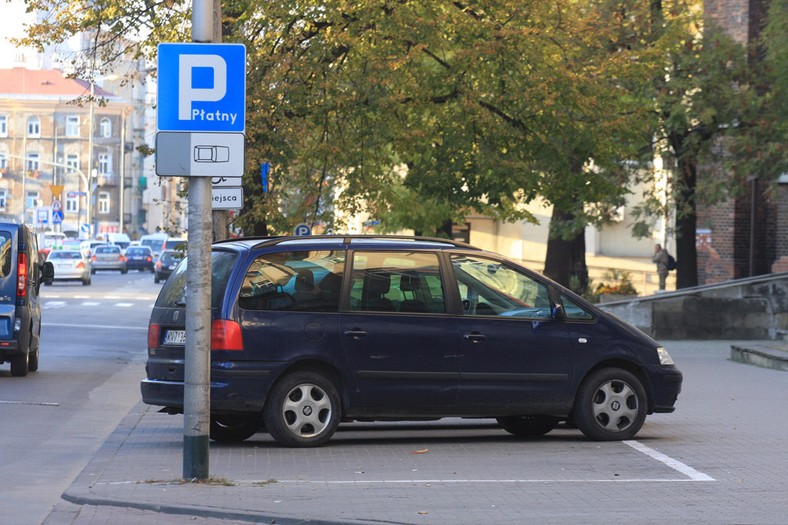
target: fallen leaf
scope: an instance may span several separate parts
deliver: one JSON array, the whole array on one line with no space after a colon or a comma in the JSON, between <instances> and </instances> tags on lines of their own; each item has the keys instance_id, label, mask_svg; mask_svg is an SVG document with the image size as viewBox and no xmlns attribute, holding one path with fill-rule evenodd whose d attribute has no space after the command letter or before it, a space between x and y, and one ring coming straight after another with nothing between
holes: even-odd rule
<instances>
[{"instance_id":1,"label":"fallen leaf","mask_svg":"<svg viewBox=\"0 0 788 525\"><path fill-rule=\"evenodd\" d=\"M419 450L413 451L412 454L424 454L430 451L428 450L430 449L421 449Z\"/></svg>"}]
</instances>

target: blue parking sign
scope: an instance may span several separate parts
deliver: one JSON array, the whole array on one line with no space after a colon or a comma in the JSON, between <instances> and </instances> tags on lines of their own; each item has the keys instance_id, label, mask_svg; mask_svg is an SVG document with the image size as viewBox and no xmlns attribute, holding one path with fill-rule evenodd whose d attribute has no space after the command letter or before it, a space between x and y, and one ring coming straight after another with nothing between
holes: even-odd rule
<instances>
[{"instance_id":1,"label":"blue parking sign","mask_svg":"<svg viewBox=\"0 0 788 525\"><path fill-rule=\"evenodd\" d=\"M163 43L158 45L158 99L157 114L158 130L163 131L206 132L245 132L246 49L242 44L192 43Z\"/></svg>"}]
</instances>

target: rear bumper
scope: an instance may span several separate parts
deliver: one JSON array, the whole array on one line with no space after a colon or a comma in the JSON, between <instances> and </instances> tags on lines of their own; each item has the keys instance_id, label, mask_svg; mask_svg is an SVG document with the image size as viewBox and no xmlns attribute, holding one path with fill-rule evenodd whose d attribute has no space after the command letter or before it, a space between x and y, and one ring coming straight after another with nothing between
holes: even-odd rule
<instances>
[{"instance_id":1,"label":"rear bumper","mask_svg":"<svg viewBox=\"0 0 788 525\"><path fill-rule=\"evenodd\" d=\"M237 373L213 369L211 373L210 396L211 412L258 412L262 410L265 400L264 394L268 389L269 371L263 371L245 372ZM142 380L140 385L143 402L147 404L175 409L182 411L184 404L184 382L147 378Z\"/></svg>"}]
</instances>

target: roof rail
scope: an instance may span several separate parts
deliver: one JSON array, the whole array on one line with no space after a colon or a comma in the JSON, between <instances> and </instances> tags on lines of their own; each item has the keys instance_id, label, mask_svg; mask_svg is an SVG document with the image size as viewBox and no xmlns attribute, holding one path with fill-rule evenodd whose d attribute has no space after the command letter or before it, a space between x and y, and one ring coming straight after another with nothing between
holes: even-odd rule
<instances>
[{"instance_id":1,"label":"roof rail","mask_svg":"<svg viewBox=\"0 0 788 525\"><path fill-rule=\"evenodd\" d=\"M424 236L392 235L380 235L347 234L341 235L280 236L262 237L245 237L234 239L228 239L215 242L227 242L245 240L260 240L259 245L275 245L287 241L299 240L306 241L322 239L340 240L346 244L351 244L354 242L374 240L387 240L416 241L438 243L444 244L455 247L476 250L481 250L479 248L463 242L444 238Z\"/></svg>"}]
</instances>

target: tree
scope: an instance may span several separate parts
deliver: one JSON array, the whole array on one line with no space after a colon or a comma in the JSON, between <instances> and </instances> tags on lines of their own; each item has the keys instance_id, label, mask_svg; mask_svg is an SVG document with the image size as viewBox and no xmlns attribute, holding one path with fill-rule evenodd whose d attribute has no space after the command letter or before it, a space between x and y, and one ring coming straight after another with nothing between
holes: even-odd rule
<instances>
[{"instance_id":1,"label":"tree","mask_svg":"<svg viewBox=\"0 0 788 525\"><path fill-rule=\"evenodd\" d=\"M701 12L689 3L685 9L670 9L660 12L664 24L654 40L655 60L660 60L664 67L654 79L654 101L659 125L655 130L655 152L675 161L676 169L668 179L665 194L655 193L649 194L638 212L641 218L667 217L671 212L675 214L676 258L680 262L677 272L677 288L683 288L698 285L696 240L697 208L699 204L712 205L734 197L746 188L745 181L753 172L753 166L743 153L759 131L756 122L764 99L758 89L758 70L748 58L748 51L710 21L701 22ZM635 228L636 235L645 236L650 231L645 218Z\"/></svg>"}]
</instances>

